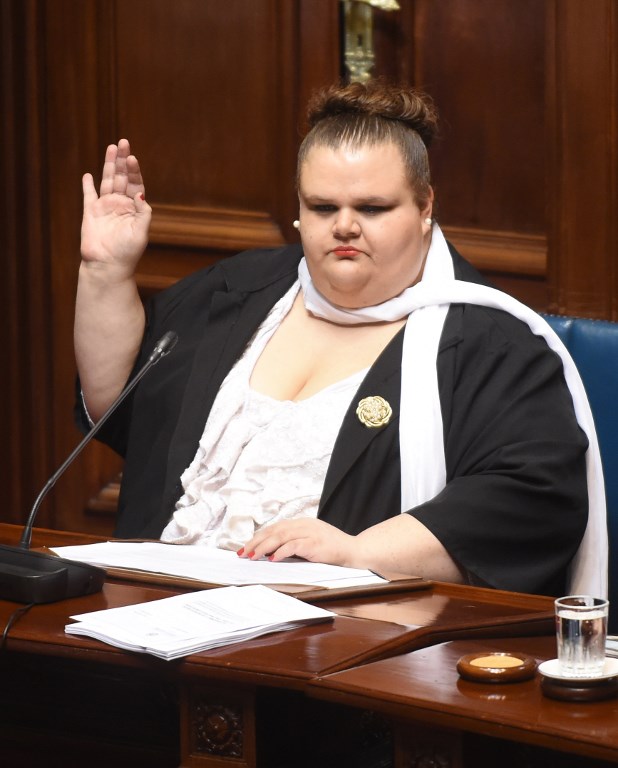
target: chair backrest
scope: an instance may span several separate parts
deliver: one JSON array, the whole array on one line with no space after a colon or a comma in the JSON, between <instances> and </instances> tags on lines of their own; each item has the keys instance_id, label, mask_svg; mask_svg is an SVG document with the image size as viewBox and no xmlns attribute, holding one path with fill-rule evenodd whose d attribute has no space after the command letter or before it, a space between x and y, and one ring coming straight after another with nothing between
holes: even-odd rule
<instances>
[{"instance_id":1,"label":"chair backrest","mask_svg":"<svg viewBox=\"0 0 618 768\"><path fill-rule=\"evenodd\" d=\"M584 383L595 422L603 466L608 514L609 551L609 568L610 632L614 634L618 633L618 323L607 321L549 315L543 315L570 352Z\"/></svg>"}]
</instances>

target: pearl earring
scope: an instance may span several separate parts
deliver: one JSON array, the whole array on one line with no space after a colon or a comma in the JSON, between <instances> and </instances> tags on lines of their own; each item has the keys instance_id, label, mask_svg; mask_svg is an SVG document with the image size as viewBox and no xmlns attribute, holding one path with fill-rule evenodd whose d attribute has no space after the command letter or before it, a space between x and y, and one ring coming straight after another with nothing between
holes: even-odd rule
<instances>
[{"instance_id":1,"label":"pearl earring","mask_svg":"<svg viewBox=\"0 0 618 768\"><path fill-rule=\"evenodd\" d=\"M433 221L431 217L428 217L424 219L424 223L429 226L432 225Z\"/></svg>"},{"instance_id":2,"label":"pearl earring","mask_svg":"<svg viewBox=\"0 0 618 768\"><path fill-rule=\"evenodd\" d=\"M294 220L293 223L293 227L298 230L300 229L300 221L298 220Z\"/></svg>"}]
</instances>

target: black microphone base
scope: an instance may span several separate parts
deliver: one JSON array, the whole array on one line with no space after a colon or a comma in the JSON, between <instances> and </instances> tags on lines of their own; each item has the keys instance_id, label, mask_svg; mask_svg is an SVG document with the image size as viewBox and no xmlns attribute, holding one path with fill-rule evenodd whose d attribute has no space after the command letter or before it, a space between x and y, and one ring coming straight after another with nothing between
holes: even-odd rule
<instances>
[{"instance_id":1,"label":"black microphone base","mask_svg":"<svg viewBox=\"0 0 618 768\"><path fill-rule=\"evenodd\" d=\"M102 589L105 579L105 571L98 567L12 546L0 545L0 599L24 603L49 603L98 592Z\"/></svg>"}]
</instances>

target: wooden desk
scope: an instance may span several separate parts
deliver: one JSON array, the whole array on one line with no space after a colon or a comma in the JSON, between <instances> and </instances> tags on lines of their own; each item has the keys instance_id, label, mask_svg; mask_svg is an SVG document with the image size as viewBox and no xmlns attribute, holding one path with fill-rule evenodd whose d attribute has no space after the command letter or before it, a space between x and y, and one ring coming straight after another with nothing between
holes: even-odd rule
<instances>
[{"instance_id":1,"label":"wooden desk","mask_svg":"<svg viewBox=\"0 0 618 768\"><path fill-rule=\"evenodd\" d=\"M465 640L441 644L331 675L313 682L308 688L309 695L326 701L381 713L388 716L393 725L397 766L427 765L444 767L489 765L512 766L591 766L596 759L618 764L618 699L591 703L576 703L551 700L541 693L539 674L525 682L498 684L470 682L460 678L456 670L457 659L468 653L495 651L514 651L531 655L540 661L556 657L556 646L554 637L500 639L499 641ZM473 756L467 734L478 734L512 742L485 743L484 749L495 757L480 757L483 741L474 738ZM523 759L519 744L534 745L568 754L557 757L551 753L527 750ZM579 761L572 755L581 755L585 758Z\"/></svg>"},{"instance_id":2,"label":"wooden desk","mask_svg":"<svg viewBox=\"0 0 618 768\"><path fill-rule=\"evenodd\" d=\"M30 749L33 733L45 735L45 765L53 765L51 754L59 758L58 765L119 766L251 766L302 765L301 757L286 754L299 736L306 740L314 725L305 692L313 679L439 641L447 637L497 635L552 631L552 604L551 599L436 583L423 592L328 602L328 606L338 614L333 623L273 635L166 663L148 655L129 653L87 638L64 634L69 615L169 596L179 590L109 581L100 594L34 607L11 628L1 660L0 727L3 753L13 758L13 765L42 765L40 751ZM75 534L35 530L33 546L75 543L92 539ZM15 542L20 529L0 524L0 542ZM17 605L0 601L0 626L4 626ZM279 744L286 744L284 755L276 751ZM334 728L333 742L342 740Z\"/></svg>"}]
</instances>

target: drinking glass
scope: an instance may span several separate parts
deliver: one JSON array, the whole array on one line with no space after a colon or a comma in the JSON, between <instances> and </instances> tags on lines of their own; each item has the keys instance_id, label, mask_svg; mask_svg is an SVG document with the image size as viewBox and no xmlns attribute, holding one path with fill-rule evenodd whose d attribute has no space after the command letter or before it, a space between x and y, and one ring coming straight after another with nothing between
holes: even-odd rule
<instances>
[{"instance_id":1,"label":"drinking glass","mask_svg":"<svg viewBox=\"0 0 618 768\"><path fill-rule=\"evenodd\" d=\"M608 600L585 595L564 596L555 601L557 648L560 672L564 677L589 678L600 676L603 672L605 661L605 648L607 632Z\"/></svg>"}]
</instances>

